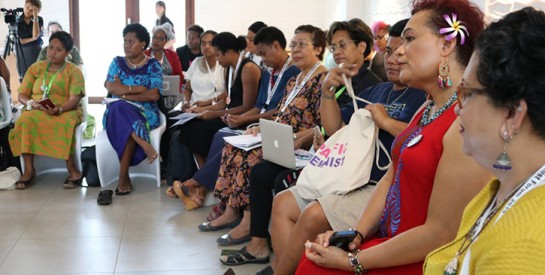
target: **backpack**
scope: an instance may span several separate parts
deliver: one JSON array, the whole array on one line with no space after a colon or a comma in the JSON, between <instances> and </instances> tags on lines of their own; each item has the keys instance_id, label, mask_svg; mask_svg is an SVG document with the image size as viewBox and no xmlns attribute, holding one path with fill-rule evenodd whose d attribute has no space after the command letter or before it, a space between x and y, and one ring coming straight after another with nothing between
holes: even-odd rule
<instances>
[{"instance_id":1,"label":"backpack","mask_svg":"<svg viewBox=\"0 0 545 275\"><path fill-rule=\"evenodd\" d=\"M88 187L99 187L101 186L99 178L96 160L96 146L92 146L87 148L81 153L81 158L83 169L82 173L86 180Z\"/></svg>"}]
</instances>

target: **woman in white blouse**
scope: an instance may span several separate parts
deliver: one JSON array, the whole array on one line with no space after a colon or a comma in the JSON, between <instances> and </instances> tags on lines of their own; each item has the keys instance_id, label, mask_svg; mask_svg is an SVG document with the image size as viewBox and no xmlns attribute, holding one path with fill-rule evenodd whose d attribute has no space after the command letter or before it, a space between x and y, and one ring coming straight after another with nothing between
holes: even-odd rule
<instances>
[{"instance_id":1,"label":"woman in white blouse","mask_svg":"<svg viewBox=\"0 0 545 275\"><path fill-rule=\"evenodd\" d=\"M217 101L217 97L225 90L225 83L224 68L217 63L215 51L211 44L213 38L218 34L214 31L208 30L201 35L200 43L201 53L204 55L201 57L197 57L191 64L185 76L186 82L184 89L184 103L182 106L182 111L185 111L192 106L202 107L210 105Z\"/></svg>"}]
</instances>

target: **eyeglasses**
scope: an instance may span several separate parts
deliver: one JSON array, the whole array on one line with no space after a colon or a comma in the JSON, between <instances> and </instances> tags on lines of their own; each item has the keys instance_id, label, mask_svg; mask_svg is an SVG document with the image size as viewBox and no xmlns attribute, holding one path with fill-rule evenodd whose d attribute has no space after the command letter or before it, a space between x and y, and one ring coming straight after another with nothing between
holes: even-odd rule
<instances>
[{"instance_id":1,"label":"eyeglasses","mask_svg":"<svg viewBox=\"0 0 545 275\"><path fill-rule=\"evenodd\" d=\"M312 43L302 40L298 42L296 42L292 41L289 45L290 48L293 49L297 47L300 47L298 48L302 49L306 48L307 45L313 45Z\"/></svg>"},{"instance_id":2,"label":"eyeglasses","mask_svg":"<svg viewBox=\"0 0 545 275\"><path fill-rule=\"evenodd\" d=\"M456 90L458 106L460 109L463 108L463 102L465 102L467 98L471 97L474 94L481 94L485 93L485 89L471 88L466 87L462 84L460 84L457 88Z\"/></svg>"},{"instance_id":3,"label":"eyeglasses","mask_svg":"<svg viewBox=\"0 0 545 275\"><path fill-rule=\"evenodd\" d=\"M152 39L160 42L163 42L167 39L164 37L152 36Z\"/></svg>"},{"instance_id":4,"label":"eyeglasses","mask_svg":"<svg viewBox=\"0 0 545 275\"><path fill-rule=\"evenodd\" d=\"M348 45L348 43L352 43L356 44L356 41L350 40L352 41L346 41L340 40L338 46L335 44L330 44L332 45L328 46L328 50L332 53L334 53L337 49L338 48L344 51L345 50L347 49Z\"/></svg>"}]
</instances>

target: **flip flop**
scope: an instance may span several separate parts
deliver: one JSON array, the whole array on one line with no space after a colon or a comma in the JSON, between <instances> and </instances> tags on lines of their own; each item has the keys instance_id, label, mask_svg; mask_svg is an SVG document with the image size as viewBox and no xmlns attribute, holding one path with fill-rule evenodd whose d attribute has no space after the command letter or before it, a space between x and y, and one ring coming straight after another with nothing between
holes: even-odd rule
<instances>
[{"instance_id":1,"label":"flip flop","mask_svg":"<svg viewBox=\"0 0 545 275\"><path fill-rule=\"evenodd\" d=\"M118 196L123 196L128 194L132 192L133 190L132 186L131 189L127 191L125 191L123 192L118 189L118 185L115 190L115 194Z\"/></svg>"},{"instance_id":2,"label":"flip flop","mask_svg":"<svg viewBox=\"0 0 545 275\"><path fill-rule=\"evenodd\" d=\"M97 204L102 205L107 205L111 204L112 200L113 191L111 190L103 190L99 192L97 199Z\"/></svg>"},{"instance_id":3,"label":"flip flop","mask_svg":"<svg viewBox=\"0 0 545 275\"><path fill-rule=\"evenodd\" d=\"M30 187L34 184L33 179L34 179L34 175L32 175L32 177L28 180L20 180L15 183L15 185L16 189L20 190L24 190L29 188Z\"/></svg>"},{"instance_id":4,"label":"flip flop","mask_svg":"<svg viewBox=\"0 0 545 275\"><path fill-rule=\"evenodd\" d=\"M221 255L220 260L223 264L231 266L236 266L250 263L261 264L269 263L270 258L268 257L270 256L262 257L258 258L252 255L247 251L246 247L243 247L242 249L235 253L230 255L222 256Z\"/></svg>"},{"instance_id":5,"label":"flip flop","mask_svg":"<svg viewBox=\"0 0 545 275\"><path fill-rule=\"evenodd\" d=\"M70 179L69 177L64 181L63 186L66 189L73 189L77 187L81 186L82 180L83 180L83 176L79 176L81 177L78 179Z\"/></svg>"},{"instance_id":6,"label":"flip flop","mask_svg":"<svg viewBox=\"0 0 545 275\"><path fill-rule=\"evenodd\" d=\"M216 241L219 245L224 246L230 246L239 244L247 242L249 242L251 239L252 238L250 234L247 235L239 238L232 238L229 234L225 234L217 239Z\"/></svg>"}]
</instances>

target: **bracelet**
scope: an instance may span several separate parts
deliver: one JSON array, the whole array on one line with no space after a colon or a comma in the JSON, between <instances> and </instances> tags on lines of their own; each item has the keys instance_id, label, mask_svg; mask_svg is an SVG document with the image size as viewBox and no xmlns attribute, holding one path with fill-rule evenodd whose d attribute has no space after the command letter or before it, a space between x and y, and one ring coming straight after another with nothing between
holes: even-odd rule
<instances>
[{"instance_id":1,"label":"bracelet","mask_svg":"<svg viewBox=\"0 0 545 275\"><path fill-rule=\"evenodd\" d=\"M360 251L359 249L357 250L356 250L354 254L352 253L348 253L348 257L350 265L354 268L355 275L356 274L363 274L368 272L368 270L366 269L364 269L363 265L360 263L358 257L357 257Z\"/></svg>"},{"instance_id":2,"label":"bracelet","mask_svg":"<svg viewBox=\"0 0 545 275\"><path fill-rule=\"evenodd\" d=\"M292 139L297 140L297 136L294 132L293 137L294 138Z\"/></svg>"},{"instance_id":3,"label":"bracelet","mask_svg":"<svg viewBox=\"0 0 545 275\"><path fill-rule=\"evenodd\" d=\"M335 99L335 95L331 95L331 96L324 93L322 93L321 96L323 98L331 100Z\"/></svg>"},{"instance_id":4,"label":"bracelet","mask_svg":"<svg viewBox=\"0 0 545 275\"><path fill-rule=\"evenodd\" d=\"M63 111L62 107L59 107L59 111L58 115L60 115L64 112Z\"/></svg>"},{"instance_id":5,"label":"bracelet","mask_svg":"<svg viewBox=\"0 0 545 275\"><path fill-rule=\"evenodd\" d=\"M131 94L132 93L132 89L131 85L127 86L129 87L129 91L128 94Z\"/></svg>"},{"instance_id":6,"label":"bracelet","mask_svg":"<svg viewBox=\"0 0 545 275\"><path fill-rule=\"evenodd\" d=\"M122 94L122 98L125 99L126 97L125 93L123 96Z\"/></svg>"},{"instance_id":7,"label":"bracelet","mask_svg":"<svg viewBox=\"0 0 545 275\"><path fill-rule=\"evenodd\" d=\"M361 232L354 228L350 228L349 230L352 230L356 232L357 236L359 236L361 239L361 244L363 244L364 240L364 238Z\"/></svg>"}]
</instances>

